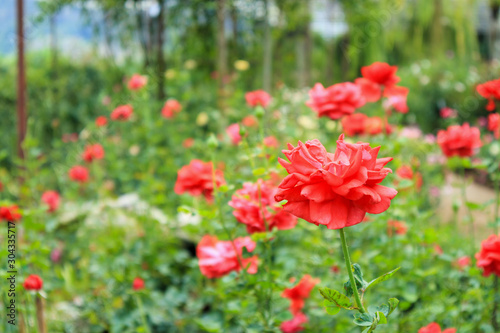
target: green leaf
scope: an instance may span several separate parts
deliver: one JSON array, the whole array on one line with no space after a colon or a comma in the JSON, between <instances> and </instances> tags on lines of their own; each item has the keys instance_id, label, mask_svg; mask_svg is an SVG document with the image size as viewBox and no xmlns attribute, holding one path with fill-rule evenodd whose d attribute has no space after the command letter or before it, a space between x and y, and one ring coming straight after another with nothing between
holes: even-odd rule
<instances>
[{"instance_id":1,"label":"green leaf","mask_svg":"<svg viewBox=\"0 0 500 333\"><path fill-rule=\"evenodd\" d=\"M388 316L396 309L399 303L399 300L395 298L392 298L388 300L390 309L388 314L386 315Z\"/></svg>"},{"instance_id":2,"label":"green leaf","mask_svg":"<svg viewBox=\"0 0 500 333\"><path fill-rule=\"evenodd\" d=\"M349 298L341 293L335 290L330 289L326 287L324 288L320 288L319 290L322 296L328 301L335 304L339 307L342 308L349 309L353 309L352 304Z\"/></svg>"},{"instance_id":3,"label":"green leaf","mask_svg":"<svg viewBox=\"0 0 500 333\"><path fill-rule=\"evenodd\" d=\"M355 319L352 322L359 326L372 326L373 323L375 318L370 314L368 313L358 313L354 315Z\"/></svg>"},{"instance_id":4,"label":"green leaf","mask_svg":"<svg viewBox=\"0 0 500 333\"><path fill-rule=\"evenodd\" d=\"M400 267L397 268L373 280L366 286L365 291L374 286L391 278L400 268Z\"/></svg>"},{"instance_id":5,"label":"green leaf","mask_svg":"<svg viewBox=\"0 0 500 333\"><path fill-rule=\"evenodd\" d=\"M366 281L364 280L360 265L358 264L354 264L350 267L352 267L356 285L358 290L361 289L365 289L368 285ZM351 286L350 280L349 280L344 284L345 294L350 298L353 294L353 290Z\"/></svg>"},{"instance_id":6,"label":"green leaf","mask_svg":"<svg viewBox=\"0 0 500 333\"><path fill-rule=\"evenodd\" d=\"M333 302L327 301L329 300L324 300L323 303L327 313L331 315L333 315L337 314L340 310L341 308L337 306L337 304Z\"/></svg>"},{"instance_id":7,"label":"green leaf","mask_svg":"<svg viewBox=\"0 0 500 333\"><path fill-rule=\"evenodd\" d=\"M378 324L387 324L387 319L384 313L379 311L380 312L376 312L377 318L378 320Z\"/></svg>"}]
</instances>

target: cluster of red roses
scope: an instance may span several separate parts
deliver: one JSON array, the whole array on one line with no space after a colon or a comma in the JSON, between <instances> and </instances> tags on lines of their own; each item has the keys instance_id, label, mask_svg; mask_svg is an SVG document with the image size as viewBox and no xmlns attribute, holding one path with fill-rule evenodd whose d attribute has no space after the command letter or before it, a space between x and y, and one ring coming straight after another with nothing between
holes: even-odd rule
<instances>
[{"instance_id":1,"label":"cluster of red roses","mask_svg":"<svg viewBox=\"0 0 500 333\"><path fill-rule=\"evenodd\" d=\"M495 79L497 80L492 80L479 85L475 88L480 95L488 100L488 105L487 103L486 109L491 112L496 109L496 101L500 100L500 79ZM497 113L491 113L488 117L488 130L493 132L496 139L500 139L500 115Z\"/></svg>"},{"instance_id":2,"label":"cluster of red roses","mask_svg":"<svg viewBox=\"0 0 500 333\"><path fill-rule=\"evenodd\" d=\"M363 106L368 102L376 102L385 97L384 107L389 114L392 109L398 112L403 113L407 113L409 109L406 102L409 89L395 85L401 80L396 74L397 66L391 66L386 63L376 62L369 66L362 67L361 71L362 77L355 80L354 83L347 82L335 84L325 89L322 84L318 83L309 91L310 100L305 103L321 117L328 117L334 120L342 118L342 124L346 135L355 135L368 134L373 135L381 133L384 131L388 134L392 131L386 120L379 117L369 117L365 115L357 114L353 114L357 109Z\"/></svg>"}]
</instances>

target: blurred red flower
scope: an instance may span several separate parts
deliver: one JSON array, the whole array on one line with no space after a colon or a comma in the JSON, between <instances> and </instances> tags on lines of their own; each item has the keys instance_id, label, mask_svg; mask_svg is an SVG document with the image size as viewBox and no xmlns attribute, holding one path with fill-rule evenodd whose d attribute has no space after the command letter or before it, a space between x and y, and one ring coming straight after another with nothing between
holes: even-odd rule
<instances>
[{"instance_id":1,"label":"blurred red flower","mask_svg":"<svg viewBox=\"0 0 500 333\"><path fill-rule=\"evenodd\" d=\"M275 197L277 201L287 200L284 209L294 215L316 225L322 224L331 229L339 229L360 223L367 213L378 214L383 212L389 208L391 200L396 196L397 190L379 185L392 170L384 167L392 158L377 158L380 147L370 148L369 143L362 143L352 144L344 142L343 133L337 142L336 154L328 153L322 144L317 140L307 141L305 145L299 141L298 146L294 147L289 143L289 150L283 151L290 163L280 158L279 161L289 174L282 182Z\"/></svg>"},{"instance_id":2,"label":"blurred red flower","mask_svg":"<svg viewBox=\"0 0 500 333\"><path fill-rule=\"evenodd\" d=\"M470 127L468 123L464 123L462 126L458 125L453 125L448 127L447 130L439 130L437 137L437 141L441 148L445 156L449 157L453 156L468 157L472 156L477 148L481 147L480 132L478 128L474 127Z\"/></svg>"},{"instance_id":3,"label":"blurred red flower","mask_svg":"<svg viewBox=\"0 0 500 333\"><path fill-rule=\"evenodd\" d=\"M315 85L309 92L310 99L305 104L317 113L319 117L328 117L335 120L347 115L353 114L355 110L365 104L365 99L362 95L361 89L355 84L350 82L346 82L333 85L325 89L322 84L316 83Z\"/></svg>"},{"instance_id":4,"label":"blurred red flower","mask_svg":"<svg viewBox=\"0 0 500 333\"><path fill-rule=\"evenodd\" d=\"M10 222L14 222L18 220L22 217L21 213L20 213L17 205L13 205L9 206L1 206L0 209L0 220L8 221Z\"/></svg>"},{"instance_id":5,"label":"blurred red flower","mask_svg":"<svg viewBox=\"0 0 500 333\"><path fill-rule=\"evenodd\" d=\"M247 103L250 107L254 107L259 105L265 108L268 106L271 100L271 96L266 91L262 90L255 90L257 91L248 92L245 94L245 98Z\"/></svg>"},{"instance_id":6,"label":"blurred red flower","mask_svg":"<svg viewBox=\"0 0 500 333\"><path fill-rule=\"evenodd\" d=\"M382 120L382 118L375 116L373 117L368 117L365 121L365 133L368 134L372 135L376 135L380 134L384 132L388 135L392 133L392 127L387 122L387 120Z\"/></svg>"},{"instance_id":7,"label":"blurred red flower","mask_svg":"<svg viewBox=\"0 0 500 333\"><path fill-rule=\"evenodd\" d=\"M137 277L133 280L132 287L133 289L137 291L137 290L141 290L145 288L145 281L139 277Z\"/></svg>"},{"instance_id":8,"label":"blurred red flower","mask_svg":"<svg viewBox=\"0 0 500 333\"><path fill-rule=\"evenodd\" d=\"M240 134L240 127L238 123L233 123L235 124L232 124L226 128L226 132L230 138L233 145L238 145L242 138Z\"/></svg>"},{"instance_id":9,"label":"blurred red flower","mask_svg":"<svg viewBox=\"0 0 500 333\"><path fill-rule=\"evenodd\" d=\"M286 321L283 322L280 326L281 331L284 333L297 333L302 331L305 329L303 325L308 322L308 317L304 314L299 312L299 313L294 314L294 315L293 319Z\"/></svg>"},{"instance_id":10,"label":"blurred red flower","mask_svg":"<svg viewBox=\"0 0 500 333\"><path fill-rule=\"evenodd\" d=\"M455 333L456 331L456 329L452 328L444 329L446 330L442 331L440 325L434 322L432 323L419 329L418 333Z\"/></svg>"},{"instance_id":11,"label":"blurred red flower","mask_svg":"<svg viewBox=\"0 0 500 333\"><path fill-rule=\"evenodd\" d=\"M148 80L146 76L143 76L138 74L134 74L129 80L127 85L130 90L138 90L145 86L146 85Z\"/></svg>"},{"instance_id":12,"label":"blurred red flower","mask_svg":"<svg viewBox=\"0 0 500 333\"><path fill-rule=\"evenodd\" d=\"M113 120L123 120L123 121L127 120L131 117L133 113L133 109L131 105L123 105L116 107L112 112L110 118Z\"/></svg>"},{"instance_id":13,"label":"blurred red flower","mask_svg":"<svg viewBox=\"0 0 500 333\"><path fill-rule=\"evenodd\" d=\"M42 289L43 285L43 281L40 276L32 274L33 275L29 275L25 280L23 284L23 286L25 289L26 290L38 290Z\"/></svg>"},{"instance_id":14,"label":"blurred red flower","mask_svg":"<svg viewBox=\"0 0 500 333\"><path fill-rule=\"evenodd\" d=\"M393 86L392 87L388 87L384 90L384 94L387 98L386 103L385 101L384 105L387 111L393 109L397 112L402 113L406 113L410 110L407 105L407 96L409 92L409 89L405 87Z\"/></svg>"},{"instance_id":15,"label":"blurred red flower","mask_svg":"<svg viewBox=\"0 0 500 333\"><path fill-rule=\"evenodd\" d=\"M493 113L488 115L488 130L493 132L496 139L499 139L500 137L500 115L497 113Z\"/></svg>"},{"instance_id":16,"label":"blurred red flower","mask_svg":"<svg viewBox=\"0 0 500 333\"><path fill-rule=\"evenodd\" d=\"M365 134L365 123L368 118L370 118L366 115L361 113L354 113L356 114L349 115L342 118L341 122L343 129L344 133L348 136L352 136Z\"/></svg>"},{"instance_id":17,"label":"blurred red flower","mask_svg":"<svg viewBox=\"0 0 500 333\"><path fill-rule=\"evenodd\" d=\"M266 147L273 148L278 148L279 144L278 140L273 136L269 136L264 138L263 142Z\"/></svg>"},{"instance_id":18,"label":"blurred red flower","mask_svg":"<svg viewBox=\"0 0 500 333\"><path fill-rule=\"evenodd\" d=\"M388 221L388 225L387 232L389 236L393 236L394 234L399 235L404 235L407 233L407 229L408 229L405 223L400 221L393 220L389 220L391 221Z\"/></svg>"},{"instance_id":19,"label":"blurred red flower","mask_svg":"<svg viewBox=\"0 0 500 333\"><path fill-rule=\"evenodd\" d=\"M457 115L457 111L451 108L447 107L444 107L440 109L440 115L441 117L446 119L447 118L455 118Z\"/></svg>"},{"instance_id":20,"label":"blurred red flower","mask_svg":"<svg viewBox=\"0 0 500 333\"><path fill-rule=\"evenodd\" d=\"M107 118L104 116L100 116L96 118L95 123L97 127L101 127L107 125Z\"/></svg>"},{"instance_id":21,"label":"blurred red flower","mask_svg":"<svg viewBox=\"0 0 500 333\"><path fill-rule=\"evenodd\" d=\"M372 65L361 67L361 72L362 76L370 81L386 88L391 87L398 83L400 79L396 74L398 67L396 66L390 66L389 64L381 62L374 62Z\"/></svg>"},{"instance_id":22,"label":"blurred red flower","mask_svg":"<svg viewBox=\"0 0 500 333\"><path fill-rule=\"evenodd\" d=\"M62 135L62 141L65 143L70 142L74 142L78 141L78 134L76 133L66 133Z\"/></svg>"},{"instance_id":23,"label":"blurred red flower","mask_svg":"<svg viewBox=\"0 0 500 333\"><path fill-rule=\"evenodd\" d=\"M48 207L48 212L53 212L57 210L59 206L60 202L60 197L58 193L59 192L48 190L50 191L45 191L42 195L41 199Z\"/></svg>"},{"instance_id":24,"label":"blurred red flower","mask_svg":"<svg viewBox=\"0 0 500 333\"><path fill-rule=\"evenodd\" d=\"M263 232L269 231L275 228L282 230L291 229L296 225L297 221L296 217L284 211L281 205L275 201L274 196L278 190L269 182L264 182L261 178L255 183L248 182L243 184L243 188L236 191L228 205L234 208L233 215L236 217L237 221L246 225L248 233Z\"/></svg>"},{"instance_id":25,"label":"blurred red flower","mask_svg":"<svg viewBox=\"0 0 500 333\"><path fill-rule=\"evenodd\" d=\"M355 79L354 83L360 87L361 91L362 94L366 101L367 102L374 102L378 101L381 97L381 90L379 84L373 82L368 79L364 78L359 78Z\"/></svg>"},{"instance_id":26,"label":"blurred red flower","mask_svg":"<svg viewBox=\"0 0 500 333\"><path fill-rule=\"evenodd\" d=\"M471 258L468 256L463 256L459 258L458 258L455 263L460 269L462 269L470 265L471 263Z\"/></svg>"},{"instance_id":27,"label":"blurred red flower","mask_svg":"<svg viewBox=\"0 0 500 333\"><path fill-rule=\"evenodd\" d=\"M82 183L87 182L89 179L89 173L87 168L83 166L78 165L73 167L69 170L69 176L71 180Z\"/></svg>"},{"instance_id":28,"label":"blurred red flower","mask_svg":"<svg viewBox=\"0 0 500 333\"><path fill-rule=\"evenodd\" d=\"M500 237L496 235L490 235L487 239L482 242L481 246L481 250L475 256L477 263L477 267L482 268L484 276L488 276L492 274L492 273L500 277Z\"/></svg>"},{"instance_id":29,"label":"blurred red flower","mask_svg":"<svg viewBox=\"0 0 500 333\"><path fill-rule=\"evenodd\" d=\"M240 271L243 267L250 274L254 274L257 272L258 256L253 256L249 258L243 258L242 254L245 247L248 252L253 252L257 244L248 237L241 237L234 239L234 242L230 241L219 241L216 236L205 235L198 244L196 249L199 267L202 274L208 278L216 278L224 276L233 271Z\"/></svg>"},{"instance_id":30,"label":"blurred red flower","mask_svg":"<svg viewBox=\"0 0 500 333\"><path fill-rule=\"evenodd\" d=\"M487 99L489 101L486 107L487 111L492 111L496 108L495 104L495 100L499 100L500 98L500 79L495 79L497 80L492 80L478 85L476 88L477 92L483 97Z\"/></svg>"},{"instance_id":31,"label":"blurred red flower","mask_svg":"<svg viewBox=\"0 0 500 333\"><path fill-rule=\"evenodd\" d=\"M183 166L178 172L178 177L174 188L175 194L180 194L187 192L193 196L203 195L208 201L212 200L213 187L212 162L205 162L196 159L191 161L189 165ZM215 179L216 187L225 184L225 182L222 171L216 169L215 174Z\"/></svg>"},{"instance_id":32,"label":"blurred red flower","mask_svg":"<svg viewBox=\"0 0 500 333\"><path fill-rule=\"evenodd\" d=\"M84 151L82 155L83 160L84 160L89 163L95 160L103 159L105 154L103 147L99 144L93 144L95 145L90 145L86 146Z\"/></svg>"},{"instance_id":33,"label":"blurred red flower","mask_svg":"<svg viewBox=\"0 0 500 333\"><path fill-rule=\"evenodd\" d=\"M192 138L186 138L183 142L183 147L187 148L191 148L194 144L195 140Z\"/></svg>"},{"instance_id":34,"label":"blurred red flower","mask_svg":"<svg viewBox=\"0 0 500 333\"><path fill-rule=\"evenodd\" d=\"M309 297L310 293L316 284L320 283L320 279L313 278L309 275L305 275L295 287L285 289L282 294L282 297L290 299L291 303L290 307L290 311L293 315L301 312L303 308L305 303L305 299Z\"/></svg>"},{"instance_id":35,"label":"blurred red flower","mask_svg":"<svg viewBox=\"0 0 500 333\"><path fill-rule=\"evenodd\" d=\"M250 115L245 117L242 119L242 124L246 127L254 127L258 125L258 121L254 116Z\"/></svg>"},{"instance_id":36,"label":"blurred red flower","mask_svg":"<svg viewBox=\"0 0 500 333\"><path fill-rule=\"evenodd\" d=\"M168 119L173 117L182 110L182 105L175 99L171 99L167 100L162 108L161 113L163 117Z\"/></svg>"}]
</instances>

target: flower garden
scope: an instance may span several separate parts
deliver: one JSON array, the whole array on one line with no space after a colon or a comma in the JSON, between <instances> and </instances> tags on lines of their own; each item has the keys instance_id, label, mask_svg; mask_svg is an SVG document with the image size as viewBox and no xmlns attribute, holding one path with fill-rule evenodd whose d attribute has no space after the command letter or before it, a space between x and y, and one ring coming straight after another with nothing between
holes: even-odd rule
<instances>
[{"instance_id":1,"label":"flower garden","mask_svg":"<svg viewBox=\"0 0 500 333\"><path fill-rule=\"evenodd\" d=\"M158 85L154 73L129 72L92 98L100 100L92 116L68 126L55 116L49 125L58 136L46 143L34 110L28 121L28 129L22 145L23 157L0 155L0 238L2 246L2 284L0 332L341 332L500 333L500 215L500 80L479 74L467 91L484 116L463 117L466 102L440 106L436 130L425 130L413 109L412 94L422 98L425 94L412 80L412 72L433 66L425 62L417 62L409 69L394 62L375 61L362 64L355 78L330 84L316 82L306 89L294 89L281 84L266 92L258 85L243 90L237 76L227 80L225 89L204 91L194 85L197 70L192 67L171 75L168 97L160 101L155 95ZM476 185L489 195L486 199L472 190ZM206 87L225 81L213 75ZM236 70L245 71L245 61L239 60Z\"/></svg>"}]
</instances>

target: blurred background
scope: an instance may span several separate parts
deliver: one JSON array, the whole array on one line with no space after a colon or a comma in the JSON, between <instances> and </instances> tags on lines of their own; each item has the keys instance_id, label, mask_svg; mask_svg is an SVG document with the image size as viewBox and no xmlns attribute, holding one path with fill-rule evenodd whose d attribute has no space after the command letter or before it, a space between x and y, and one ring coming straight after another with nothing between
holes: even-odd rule
<instances>
[{"instance_id":1,"label":"blurred background","mask_svg":"<svg viewBox=\"0 0 500 333\"><path fill-rule=\"evenodd\" d=\"M440 122L439 109L446 106L459 110L461 121L471 121L486 114L483 100L477 98L474 88L480 77L484 80L492 78L497 69L499 28L498 15L500 1L486 0L364 0L353 1L331 0L183 0L24 0L28 114L30 114L29 133L43 145L50 145L53 139L77 131L86 123L110 108L107 104L109 93L119 94L121 86L117 84L136 72L148 75L159 103L170 97L181 98L190 90L188 111L194 117L208 105L221 109L231 108L231 100L241 100L244 91L262 89L272 92L283 87L308 90L316 81L326 85L358 78L360 67L376 61L385 61L400 66L398 73L411 92L408 101L411 112L402 120L407 123L418 123L425 132L435 132ZM2 120L2 141L6 146L2 153L0 164L8 167L15 152L16 59L16 0L6 0L0 6L0 70L3 79L0 84L0 116Z\"/></svg>"}]
</instances>

